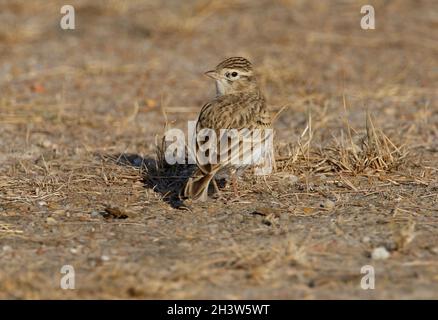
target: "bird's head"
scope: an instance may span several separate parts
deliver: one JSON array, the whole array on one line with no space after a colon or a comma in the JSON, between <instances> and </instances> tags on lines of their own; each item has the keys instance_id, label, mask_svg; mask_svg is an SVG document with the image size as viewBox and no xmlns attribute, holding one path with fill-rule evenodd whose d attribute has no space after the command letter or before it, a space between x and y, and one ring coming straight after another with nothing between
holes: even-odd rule
<instances>
[{"instance_id":1,"label":"bird's head","mask_svg":"<svg viewBox=\"0 0 438 320\"><path fill-rule=\"evenodd\" d=\"M214 70L207 71L205 74L216 81L217 95L221 95L245 92L257 92L257 83L253 73L252 64L247 59L240 57L232 57L226 59L216 66Z\"/></svg>"}]
</instances>

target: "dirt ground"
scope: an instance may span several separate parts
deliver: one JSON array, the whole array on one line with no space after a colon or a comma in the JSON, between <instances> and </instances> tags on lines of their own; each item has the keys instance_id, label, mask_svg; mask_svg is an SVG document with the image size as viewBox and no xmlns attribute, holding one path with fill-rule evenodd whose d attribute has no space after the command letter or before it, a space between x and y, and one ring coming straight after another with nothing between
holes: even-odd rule
<instances>
[{"instance_id":1,"label":"dirt ground","mask_svg":"<svg viewBox=\"0 0 438 320\"><path fill-rule=\"evenodd\" d=\"M438 7L436 1L310 1L306 0L238 1L70 1L76 12L76 30L62 30L59 25L63 1L41 1L7 0L0 3L0 299L123 298L328 299L438 298L438 109L437 105L438 65ZM188 210L177 202L175 192L181 184L180 167L163 166L155 156L166 126L185 130L188 120L194 120L203 104L214 96L214 84L202 74L227 56L245 56L253 62L275 120L277 170L266 178L246 174L240 182L239 198L226 186L222 192L226 200L213 199L203 204L191 204ZM366 3L375 7L376 30L362 30L360 7ZM69 264L75 269L75 290L60 289L61 267ZM367 264L375 268L375 290L361 289L361 268Z\"/></svg>"}]
</instances>

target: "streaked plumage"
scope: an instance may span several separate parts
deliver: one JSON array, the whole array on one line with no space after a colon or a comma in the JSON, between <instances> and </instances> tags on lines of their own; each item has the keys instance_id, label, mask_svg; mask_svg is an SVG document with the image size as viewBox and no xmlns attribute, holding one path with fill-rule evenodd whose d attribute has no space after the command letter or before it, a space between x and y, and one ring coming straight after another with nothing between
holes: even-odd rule
<instances>
[{"instance_id":1,"label":"streaked plumage","mask_svg":"<svg viewBox=\"0 0 438 320\"><path fill-rule=\"evenodd\" d=\"M213 70L205 73L216 81L217 95L215 99L205 104L201 110L198 119L196 129L196 133L205 128L211 129L215 131L219 142L220 138L220 129L235 129L239 130L246 129L250 130L271 128L271 122L270 115L267 109L265 99L257 85L253 72L251 63L246 58L236 57L226 59L222 62ZM235 175L236 171L242 172L249 166L241 164L237 165L230 163L230 159L214 164L208 163L203 165L197 156L197 162L198 168L188 181L184 189L183 195L194 200L206 200L210 183L214 177L219 178ZM244 147L240 144L234 146L239 149L240 156L245 157L242 150ZM230 149L224 151L224 155L231 155ZM230 144L230 148L234 147Z\"/></svg>"}]
</instances>

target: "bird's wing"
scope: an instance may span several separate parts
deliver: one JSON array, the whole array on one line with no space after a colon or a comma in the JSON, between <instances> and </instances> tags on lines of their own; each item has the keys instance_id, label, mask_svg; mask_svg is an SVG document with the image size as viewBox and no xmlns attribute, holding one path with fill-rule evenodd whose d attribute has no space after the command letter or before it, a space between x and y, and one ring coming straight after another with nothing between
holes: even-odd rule
<instances>
[{"instance_id":1,"label":"bird's wing","mask_svg":"<svg viewBox=\"0 0 438 320\"><path fill-rule=\"evenodd\" d=\"M202 108L197 122L196 133L201 135L203 129L210 129L215 133L216 141L212 140L209 141L211 145L216 145L218 149L210 148L213 152L207 155L206 153L201 160L203 154L198 152L196 154L198 165L201 170L206 173L210 173L216 171L226 163L237 164L244 159L249 159L245 155L253 151L252 147L248 150L243 147L243 141L247 141L251 138L252 130L268 128L272 125L270 115L266 108L265 100L262 96L251 94L239 94L237 95L231 95L221 96L206 104ZM237 129L232 133L237 134L234 138L230 137L230 130L225 133L220 129ZM201 145L197 139L197 149L209 146L203 140ZM210 159L216 159L216 162L207 160L206 155Z\"/></svg>"},{"instance_id":2,"label":"bird's wing","mask_svg":"<svg viewBox=\"0 0 438 320\"><path fill-rule=\"evenodd\" d=\"M246 128L250 129L266 127L270 126L271 122L270 115L266 108L266 104L264 98L261 96L253 94L237 94L233 95L229 95L221 96L206 104L202 108L198 119L197 130L198 131L204 128L208 128L216 130L225 129L241 129Z\"/></svg>"}]
</instances>

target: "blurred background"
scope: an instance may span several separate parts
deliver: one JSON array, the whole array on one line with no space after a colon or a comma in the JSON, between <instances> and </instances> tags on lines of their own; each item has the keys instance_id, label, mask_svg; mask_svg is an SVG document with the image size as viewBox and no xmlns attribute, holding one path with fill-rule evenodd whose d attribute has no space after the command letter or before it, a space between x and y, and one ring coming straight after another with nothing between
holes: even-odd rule
<instances>
[{"instance_id":1,"label":"blurred background","mask_svg":"<svg viewBox=\"0 0 438 320\"><path fill-rule=\"evenodd\" d=\"M187 1L121 0L93 1L77 0L72 2L76 15L76 30L62 30L59 25L63 1L33 1L9 0L0 2L0 86L3 102L18 107L29 102L50 112L52 107L62 101L64 117L68 118L91 112L96 122L130 113L138 102L141 122L146 125L146 116L141 112L161 104L175 112L196 112L214 93L214 85L201 73L213 67L222 59L229 56L241 55L253 61L272 109L277 110L286 103L299 112L311 104L323 108L329 102L347 93L351 103L370 106L369 99L381 99L382 105L392 104L391 113L398 113L397 109L410 106L414 103L422 103L436 85L437 29L438 17L437 3L433 0L403 1L317 1L297 0L255 1L241 0L227 1L193 0ZM361 30L361 7L365 4L374 5L376 20L376 30ZM156 122L147 124L147 129L158 129ZM91 120L88 114L83 121Z\"/></svg>"}]
</instances>

